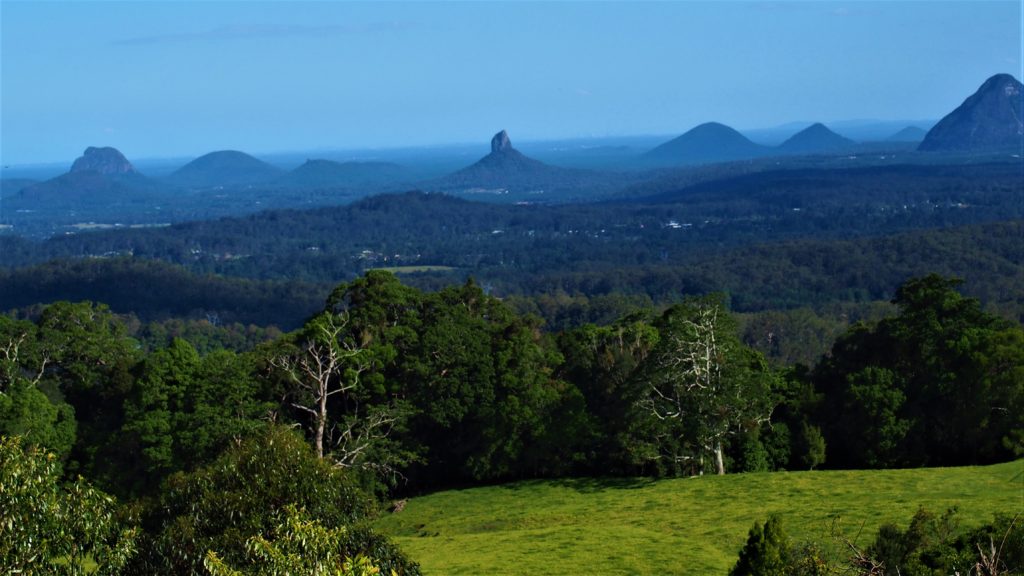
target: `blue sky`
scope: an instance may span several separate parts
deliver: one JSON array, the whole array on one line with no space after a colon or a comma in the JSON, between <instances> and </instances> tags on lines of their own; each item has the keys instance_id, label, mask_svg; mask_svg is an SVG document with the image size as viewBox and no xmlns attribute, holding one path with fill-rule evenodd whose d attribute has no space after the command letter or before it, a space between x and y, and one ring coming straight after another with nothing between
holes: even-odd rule
<instances>
[{"instance_id":1,"label":"blue sky","mask_svg":"<svg viewBox=\"0 0 1024 576\"><path fill-rule=\"evenodd\" d=\"M863 118L891 120L939 118L960 103L990 75L1005 71L1021 77L1021 1L911 2L864 1L744 2L264 2L242 1L23 2L0 0L0 158L5 165L72 160L88 145L115 145L130 158L194 156L216 149L239 149L254 153L323 149L412 146L485 140L500 128L508 129L514 140L645 134L678 134L704 121L720 121L741 129L767 127L794 121L833 121Z\"/></svg>"}]
</instances>

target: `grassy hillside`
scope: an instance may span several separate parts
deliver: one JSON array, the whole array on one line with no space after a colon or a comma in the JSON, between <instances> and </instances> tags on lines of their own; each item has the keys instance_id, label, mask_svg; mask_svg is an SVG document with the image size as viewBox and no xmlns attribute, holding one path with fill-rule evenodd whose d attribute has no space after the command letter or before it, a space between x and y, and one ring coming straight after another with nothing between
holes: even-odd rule
<instances>
[{"instance_id":1,"label":"grassy hillside","mask_svg":"<svg viewBox=\"0 0 1024 576\"><path fill-rule=\"evenodd\" d=\"M867 546L879 525L891 521L904 528L920 505L936 512L958 505L964 524L976 525L988 520L998 511L1024 511L1024 460L987 467L870 471L831 471L764 473L663 480L592 480L530 481L500 486L449 491L411 499L402 512L383 516L375 525L422 565L425 574L569 574L585 572L591 574L725 574L734 562L752 523L776 512L794 541L813 539L831 547L830 530L836 517L851 538L863 529L857 543Z\"/></svg>"}]
</instances>

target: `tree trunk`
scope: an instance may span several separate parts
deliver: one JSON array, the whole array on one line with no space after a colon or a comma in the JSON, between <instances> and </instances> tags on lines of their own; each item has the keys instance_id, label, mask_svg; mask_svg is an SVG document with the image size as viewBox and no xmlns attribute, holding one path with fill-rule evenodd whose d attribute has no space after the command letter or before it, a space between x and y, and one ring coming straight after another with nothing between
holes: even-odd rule
<instances>
[{"instance_id":1,"label":"tree trunk","mask_svg":"<svg viewBox=\"0 0 1024 576\"><path fill-rule=\"evenodd\" d=\"M327 416L327 396L324 392L319 399L319 411L317 415L316 422L317 428L315 440L315 445L317 457L322 459L324 454L323 446Z\"/></svg>"},{"instance_id":2,"label":"tree trunk","mask_svg":"<svg viewBox=\"0 0 1024 576\"><path fill-rule=\"evenodd\" d=\"M725 470L723 452L721 440L716 440L714 448L715 459L716 473L719 475L725 475Z\"/></svg>"}]
</instances>

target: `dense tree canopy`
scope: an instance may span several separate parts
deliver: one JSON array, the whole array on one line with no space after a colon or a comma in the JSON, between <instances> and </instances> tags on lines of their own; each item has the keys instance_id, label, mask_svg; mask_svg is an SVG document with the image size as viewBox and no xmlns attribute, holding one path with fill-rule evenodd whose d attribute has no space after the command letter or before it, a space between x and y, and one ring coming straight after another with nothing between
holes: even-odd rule
<instances>
[{"instance_id":1,"label":"dense tree canopy","mask_svg":"<svg viewBox=\"0 0 1024 576\"><path fill-rule=\"evenodd\" d=\"M964 297L955 289L959 282L934 275L905 282L893 300L900 312L873 325L858 325L842 336L812 375L825 400L822 424L829 444L835 449L834 465L879 467L917 465L944 465L995 462L1012 456L1024 423L1024 333L1020 327L982 311L977 300Z\"/></svg>"}]
</instances>

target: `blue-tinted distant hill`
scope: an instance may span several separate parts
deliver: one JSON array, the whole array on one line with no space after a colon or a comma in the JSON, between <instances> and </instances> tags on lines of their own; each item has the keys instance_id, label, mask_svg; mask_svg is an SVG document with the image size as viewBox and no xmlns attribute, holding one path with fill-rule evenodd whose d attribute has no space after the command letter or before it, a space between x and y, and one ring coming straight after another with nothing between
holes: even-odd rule
<instances>
[{"instance_id":1,"label":"blue-tinted distant hill","mask_svg":"<svg viewBox=\"0 0 1024 576\"><path fill-rule=\"evenodd\" d=\"M651 165L671 166L714 163L754 158L770 154L772 149L755 143L731 127L715 122L709 122L700 125L644 154L642 160Z\"/></svg>"},{"instance_id":2,"label":"blue-tinted distant hill","mask_svg":"<svg viewBox=\"0 0 1024 576\"><path fill-rule=\"evenodd\" d=\"M403 182L411 179L408 169L395 163L371 161L355 161L339 162L323 159L312 159L274 181L278 185L296 188L317 188L371 186Z\"/></svg>"},{"instance_id":3,"label":"blue-tinted distant hill","mask_svg":"<svg viewBox=\"0 0 1024 576\"><path fill-rule=\"evenodd\" d=\"M924 151L982 152L1006 149L1019 151L1024 141L1024 101L1022 97L1023 84L1009 74L998 74L985 81L978 90L931 129L917 150Z\"/></svg>"},{"instance_id":4,"label":"blue-tinted distant hill","mask_svg":"<svg viewBox=\"0 0 1024 576\"><path fill-rule=\"evenodd\" d=\"M243 152L229 150L212 152L195 159L172 173L166 179L167 183L177 187L192 189L247 186L269 182L283 175L282 170Z\"/></svg>"},{"instance_id":5,"label":"blue-tinted distant hill","mask_svg":"<svg viewBox=\"0 0 1024 576\"><path fill-rule=\"evenodd\" d=\"M473 164L446 176L420 184L424 190L437 191L484 200L541 202L592 199L619 189L624 183L636 180L637 176L617 173L553 166L524 155L513 147L506 131L502 130L492 138L490 153Z\"/></svg>"},{"instance_id":6,"label":"blue-tinted distant hill","mask_svg":"<svg viewBox=\"0 0 1024 576\"><path fill-rule=\"evenodd\" d=\"M786 154L820 154L839 153L850 150L855 146L855 142L836 133L820 123L815 123L789 138L778 147L778 152Z\"/></svg>"},{"instance_id":7,"label":"blue-tinted distant hill","mask_svg":"<svg viewBox=\"0 0 1024 576\"><path fill-rule=\"evenodd\" d=\"M139 173L119 150L111 147L89 147L73 164L69 171L52 179L24 186L14 195L4 194L11 198L7 208L19 209L22 202L51 208L71 204L115 204L127 201L136 201L158 192L160 185Z\"/></svg>"},{"instance_id":8,"label":"blue-tinted distant hill","mask_svg":"<svg viewBox=\"0 0 1024 576\"><path fill-rule=\"evenodd\" d=\"M888 142L911 142L918 143L922 142L927 134L927 130L924 129L917 126L908 126L890 136L885 140Z\"/></svg>"}]
</instances>

